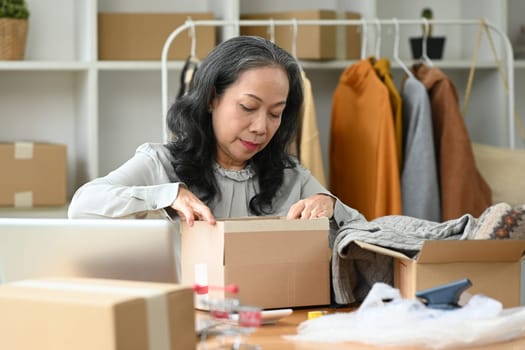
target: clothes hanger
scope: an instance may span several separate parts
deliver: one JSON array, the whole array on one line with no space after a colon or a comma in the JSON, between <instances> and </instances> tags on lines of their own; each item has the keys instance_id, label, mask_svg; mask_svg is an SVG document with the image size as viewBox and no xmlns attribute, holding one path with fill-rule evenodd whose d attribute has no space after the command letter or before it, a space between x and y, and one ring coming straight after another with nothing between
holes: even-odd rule
<instances>
[{"instance_id":1,"label":"clothes hanger","mask_svg":"<svg viewBox=\"0 0 525 350\"><path fill-rule=\"evenodd\" d=\"M366 20L363 18L361 18L361 37L362 41L361 50L361 58L362 60L366 58L367 52L367 37L368 39L367 31L367 27Z\"/></svg>"},{"instance_id":2,"label":"clothes hanger","mask_svg":"<svg viewBox=\"0 0 525 350\"><path fill-rule=\"evenodd\" d=\"M298 26L297 21L294 17L292 20L292 47L291 52L293 57L297 59L297 44Z\"/></svg>"},{"instance_id":3,"label":"clothes hanger","mask_svg":"<svg viewBox=\"0 0 525 350\"><path fill-rule=\"evenodd\" d=\"M400 42L399 23L397 19L397 18L393 18L394 28L395 26L394 48L393 56L395 60L405 72L408 76L412 78L414 77L411 71L410 70L399 57L399 40Z\"/></svg>"},{"instance_id":4,"label":"clothes hanger","mask_svg":"<svg viewBox=\"0 0 525 350\"><path fill-rule=\"evenodd\" d=\"M422 39L422 57L421 57L424 64L428 65L429 67L433 67L434 65L430 58L428 57L427 52L427 41L429 34L429 22L427 18L423 17L422 19L425 27L425 33Z\"/></svg>"},{"instance_id":5,"label":"clothes hanger","mask_svg":"<svg viewBox=\"0 0 525 350\"><path fill-rule=\"evenodd\" d=\"M268 30L270 35L270 41L273 43L275 43L275 25L274 20L275 19L271 18L269 20L269 26Z\"/></svg>"},{"instance_id":6,"label":"clothes hanger","mask_svg":"<svg viewBox=\"0 0 525 350\"><path fill-rule=\"evenodd\" d=\"M375 56L378 60L380 58L381 40L381 27L380 20L376 18L375 20L376 26L376 33L375 52Z\"/></svg>"},{"instance_id":7,"label":"clothes hanger","mask_svg":"<svg viewBox=\"0 0 525 350\"><path fill-rule=\"evenodd\" d=\"M191 82L200 62L196 54L196 37L195 24L190 17L186 22L189 26L188 30L188 34L191 39L190 54L186 60L183 67L181 71L180 80L180 86L179 90L177 94L177 98L178 98L186 94L189 90Z\"/></svg>"},{"instance_id":8,"label":"clothes hanger","mask_svg":"<svg viewBox=\"0 0 525 350\"><path fill-rule=\"evenodd\" d=\"M296 61L302 71L302 67L300 62L298 58L297 57L297 47L298 27L297 19L292 17L292 45L291 52L292 56L296 59Z\"/></svg>"},{"instance_id":9,"label":"clothes hanger","mask_svg":"<svg viewBox=\"0 0 525 350\"><path fill-rule=\"evenodd\" d=\"M196 57L196 38L195 23L189 17L188 22L190 24L189 31L189 35L191 39L191 43L190 54L191 57Z\"/></svg>"}]
</instances>

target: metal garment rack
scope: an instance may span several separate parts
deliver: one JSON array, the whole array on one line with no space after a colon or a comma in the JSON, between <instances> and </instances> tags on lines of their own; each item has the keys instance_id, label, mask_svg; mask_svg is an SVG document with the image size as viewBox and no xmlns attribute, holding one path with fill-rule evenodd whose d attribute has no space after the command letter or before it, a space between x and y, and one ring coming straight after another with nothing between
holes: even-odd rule
<instances>
[{"instance_id":1,"label":"metal garment rack","mask_svg":"<svg viewBox=\"0 0 525 350\"><path fill-rule=\"evenodd\" d=\"M161 58L161 76L162 120L164 141L168 140L168 132L165 120L169 106L168 105L168 53L173 40L184 31L189 30L192 38L192 52L195 48L195 27L199 26L208 27L218 27L229 28L238 34L240 26L265 26L272 29L276 26L287 26L295 30L299 26L359 26L363 28L362 33L366 41L366 29L368 24L385 25L395 25L397 44L394 44L394 54L397 55L399 40L399 25L427 25L431 24L450 25L479 25L484 23L488 29L496 33L501 37L506 61L506 76L508 89L507 96L507 104L509 143L511 149L515 149L515 132L514 117L515 113L514 98L514 62L512 46L507 34L492 24L482 19L464 20L455 20L399 19L393 18L391 19L365 19L317 20L299 20L295 19L285 20L194 20L188 19L185 23L176 28L168 37L163 46Z\"/></svg>"}]
</instances>

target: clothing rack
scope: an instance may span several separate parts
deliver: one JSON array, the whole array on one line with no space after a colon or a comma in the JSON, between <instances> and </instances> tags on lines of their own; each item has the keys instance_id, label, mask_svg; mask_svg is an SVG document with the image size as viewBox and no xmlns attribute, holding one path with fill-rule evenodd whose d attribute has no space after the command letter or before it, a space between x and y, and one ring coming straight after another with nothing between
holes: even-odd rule
<instances>
[{"instance_id":1,"label":"clothing rack","mask_svg":"<svg viewBox=\"0 0 525 350\"><path fill-rule=\"evenodd\" d=\"M506 64L506 76L508 89L507 98L507 112L509 139L509 145L510 149L515 149L515 134L514 117L515 113L514 98L514 62L512 46L507 34L492 24L482 19L475 19L457 20L453 19L429 20L424 18L418 19L366 19L314 20L299 20L295 19L283 20L194 20L188 19L185 23L176 28L167 38L162 50L161 61L161 75L162 121L165 142L169 136L165 120L168 109L168 53L173 40L187 29L192 39L192 54L195 49L195 26L229 28L234 35L238 35L240 26L265 26L272 29L276 26L287 26L293 29L295 34L297 26L359 26L363 29L361 33L366 42L366 29L368 24L383 25L394 25L396 30L395 34L394 55L397 55L399 42L399 25L427 25L431 24L450 25L477 25L484 24L487 28L500 36L502 40Z\"/></svg>"}]
</instances>

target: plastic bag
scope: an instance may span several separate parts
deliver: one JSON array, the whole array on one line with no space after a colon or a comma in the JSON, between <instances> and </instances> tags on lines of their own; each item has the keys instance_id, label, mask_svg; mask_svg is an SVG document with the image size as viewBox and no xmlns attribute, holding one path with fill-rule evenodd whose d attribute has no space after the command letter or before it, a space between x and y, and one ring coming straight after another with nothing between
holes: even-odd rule
<instances>
[{"instance_id":1,"label":"plastic bag","mask_svg":"<svg viewBox=\"0 0 525 350\"><path fill-rule=\"evenodd\" d=\"M428 348L437 349L488 344L511 340L525 335L525 306L504 310L500 301L476 293L462 308L451 310L430 309L418 300L404 299L400 296L399 290L382 283L375 283L360 307L353 312L330 314L303 322L298 327L297 334L285 337L291 340L321 342L358 342L381 346L423 346Z\"/></svg>"}]
</instances>

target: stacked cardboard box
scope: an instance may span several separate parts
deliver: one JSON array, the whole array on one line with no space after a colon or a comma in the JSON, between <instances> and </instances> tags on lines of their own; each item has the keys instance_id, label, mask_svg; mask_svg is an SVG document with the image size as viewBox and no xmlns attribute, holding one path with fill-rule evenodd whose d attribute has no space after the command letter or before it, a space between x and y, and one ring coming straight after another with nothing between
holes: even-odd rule
<instances>
[{"instance_id":1,"label":"stacked cardboard box","mask_svg":"<svg viewBox=\"0 0 525 350\"><path fill-rule=\"evenodd\" d=\"M48 206L62 206L66 204L67 180L67 154L65 145L55 144L24 142L0 144L0 163L2 167L0 174L0 206L19 207Z\"/></svg>"},{"instance_id":2,"label":"stacked cardboard box","mask_svg":"<svg viewBox=\"0 0 525 350\"><path fill-rule=\"evenodd\" d=\"M344 59L356 59L360 58L361 36L359 26L348 26L339 32L337 25L298 25L296 35L294 35L294 31L292 26L284 26L278 25L273 27L275 43L292 54L294 36L296 41L296 55L298 59L307 60L331 60L339 58ZM241 19L246 20L267 20L271 19L278 20L335 20L339 18L338 12L331 10L303 10L301 11L294 11L248 14L241 15ZM241 26L240 31L242 35L254 35L271 39L271 28L268 26L253 26ZM345 12L342 18L355 20L361 18L360 14L355 12ZM342 42L345 47L344 57L338 57L337 46Z\"/></svg>"},{"instance_id":3,"label":"stacked cardboard box","mask_svg":"<svg viewBox=\"0 0 525 350\"><path fill-rule=\"evenodd\" d=\"M309 25L307 26L298 26L296 38L296 54L298 59L313 60L328 60L336 58L336 27L332 26ZM304 11L296 11L250 14L243 14L240 19L253 20L269 19L280 20L288 20L292 19L303 20L307 20L336 19L336 12L331 10L306 10ZM275 43L292 54L293 43L294 37L293 28L286 26L274 26ZM242 35L255 35L271 39L271 34L268 26L241 26L240 31Z\"/></svg>"},{"instance_id":4,"label":"stacked cardboard box","mask_svg":"<svg viewBox=\"0 0 525 350\"><path fill-rule=\"evenodd\" d=\"M100 60L160 60L163 46L170 33L189 19L196 20L209 20L214 18L212 13L99 13L98 18L98 55ZM215 27L195 27L196 56L203 58L216 44ZM183 60L189 57L191 49L191 37L185 32L176 37L170 47L168 58Z\"/></svg>"}]
</instances>

